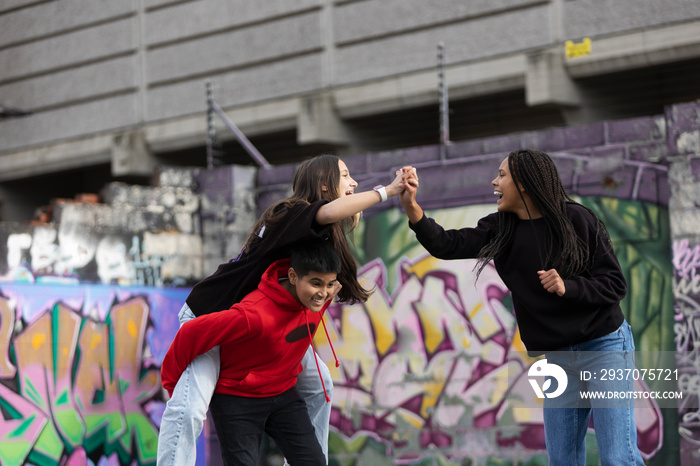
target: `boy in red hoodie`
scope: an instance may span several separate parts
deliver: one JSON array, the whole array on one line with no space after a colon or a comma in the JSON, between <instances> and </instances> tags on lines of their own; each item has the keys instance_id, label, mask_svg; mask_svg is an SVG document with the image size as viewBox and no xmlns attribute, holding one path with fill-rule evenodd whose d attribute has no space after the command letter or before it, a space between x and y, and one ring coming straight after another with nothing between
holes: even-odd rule
<instances>
[{"instance_id":1,"label":"boy in red hoodie","mask_svg":"<svg viewBox=\"0 0 700 466\"><path fill-rule=\"evenodd\" d=\"M336 279L341 267L339 256L329 241L300 244L291 252L291 258L274 262L263 275L258 288L228 310L204 315L187 322L180 328L165 357L161 369L162 386L171 394L180 376L194 358L216 346L221 346L221 364L219 378L210 407L226 465L257 465L263 433L270 435L291 465L326 465L325 457L314 433L304 401L295 390L296 377L302 371L301 362L326 309L341 287Z\"/></svg>"}]
</instances>

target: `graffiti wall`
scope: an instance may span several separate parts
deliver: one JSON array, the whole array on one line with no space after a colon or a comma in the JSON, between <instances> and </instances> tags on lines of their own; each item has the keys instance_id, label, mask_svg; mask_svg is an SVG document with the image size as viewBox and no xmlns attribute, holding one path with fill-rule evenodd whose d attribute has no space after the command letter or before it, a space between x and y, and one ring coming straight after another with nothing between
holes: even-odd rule
<instances>
[{"instance_id":1,"label":"graffiti wall","mask_svg":"<svg viewBox=\"0 0 700 466\"><path fill-rule=\"evenodd\" d=\"M351 458L361 464L545 464L546 460L541 409L523 407L520 401L533 394L525 376L534 359L525 358L512 310L510 294L492 267L488 267L475 282L474 261L442 261L432 258L417 242L400 212L388 211L368 220L358 235L363 240L360 255L372 251L380 257L368 260L361 272L365 285L377 289L368 302L358 305L331 308L331 338L342 364L339 368L330 367L335 381L332 422L331 450L338 465ZM648 203L599 197L581 198L606 222L631 290L622 306L635 334L638 351L672 348L673 336L663 330L662 322L673 320L667 213L665 209ZM650 404L637 412L639 446L646 460L665 461L677 454L677 434L665 424L676 424L676 412ZM493 211L494 204L432 210L426 213L448 229L475 224L478 219ZM598 454L593 430L589 431L588 456L595 463ZM327 361L333 357L323 335L317 349ZM648 301L646 294L650 287L659 294L656 300ZM641 364L655 365L659 361L637 361ZM382 238L380 251L374 238Z\"/></svg>"},{"instance_id":2,"label":"graffiti wall","mask_svg":"<svg viewBox=\"0 0 700 466\"><path fill-rule=\"evenodd\" d=\"M0 464L7 466L27 464L44 465L155 465L158 431L164 405L160 381L161 361L178 328L177 313L188 293L187 289L165 289L92 285L68 286L52 285L1 284L0 290L0 408L3 418L0 428Z\"/></svg>"},{"instance_id":3,"label":"graffiti wall","mask_svg":"<svg viewBox=\"0 0 700 466\"><path fill-rule=\"evenodd\" d=\"M700 244L692 242L687 239L673 241L673 253L675 304L675 321L674 328L678 367L682 374L680 382L683 388L695 397L700 397ZM681 405L679 412L679 430L682 444L681 449L686 451L689 464L700 462L700 409Z\"/></svg>"}]
</instances>

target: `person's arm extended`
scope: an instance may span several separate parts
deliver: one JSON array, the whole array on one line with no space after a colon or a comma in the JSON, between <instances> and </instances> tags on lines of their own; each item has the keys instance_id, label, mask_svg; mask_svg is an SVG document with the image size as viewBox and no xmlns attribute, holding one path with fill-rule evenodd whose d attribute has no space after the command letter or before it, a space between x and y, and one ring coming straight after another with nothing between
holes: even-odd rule
<instances>
[{"instance_id":1,"label":"person's arm extended","mask_svg":"<svg viewBox=\"0 0 700 466\"><path fill-rule=\"evenodd\" d=\"M405 178L404 189L400 196L400 201L409 219L409 222L413 225L419 222L424 217L424 212L416 200L416 195L419 184L416 172L413 170L409 172L405 172Z\"/></svg>"},{"instance_id":2,"label":"person's arm extended","mask_svg":"<svg viewBox=\"0 0 700 466\"><path fill-rule=\"evenodd\" d=\"M180 377L189 364L198 356L205 353L213 348L247 336L249 332L249 325L245 315L235 306L228 310L200 316L185 323L178 331L165 356L161 368L161 384L171 395Z\"/></svg>"},{"instance_id":3,"label":"person's arm extended","mask_svg":"<svg viewBox=\"0 0 700 466\"><path fill-rule=\"evenodd\" d=\"M341 221L358 213L380 202L381 198L378 192L373 190L340 197L320 207L316 214L315 221L321 225L331 224ZM398 171L396 176L390 185L385 187L388 198L398 195L402 192L404 188L403 171L412 169L412 167L405 167Z\"/></svg>"},{"instance_id":4,"label":"person's arm extended","mask_svg":"<svg viewBox=\"0 0 700 466\"><path fill-rule=\"evenodd\" d=\"M493 214L480 220L475 228L445 229L432 219L425 216L424 212L416 200L416 194L419 183L415 172L405 172L405 187L400 197L401 203L409 219L409 226L416 234L416 238L427 251L433 256L440 259L458 259L475 258L481 249L493 235L496 230L494 223L497 217Z\"/></svg>"}]
</instances>

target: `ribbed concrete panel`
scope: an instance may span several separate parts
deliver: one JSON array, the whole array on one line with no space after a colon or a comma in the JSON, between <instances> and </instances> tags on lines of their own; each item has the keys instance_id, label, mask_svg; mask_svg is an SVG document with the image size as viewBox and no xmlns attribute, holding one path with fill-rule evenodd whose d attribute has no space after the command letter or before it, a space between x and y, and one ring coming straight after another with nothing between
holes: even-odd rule
<instances>
[{"instance_id":1,"label":"ribbed concrete panel","mask_svg":"<svg viewBox=\"0 0 700 466\"><path fill-rule=\"evenodd\" d=\"M210 71L222 70L268 60L277 59L308 52L320 48L321 34L318 13L313 12L308 14L286 18L252 27L220 34L156 49L149 52L147 74L150 84L172 80L186 76L201 75Z\"/></svg>"},{"instance_id":2,"label":"ribbed concrete panel","mask_svg":"<svg viewBox=\"0 0 700 466\"><path fill-rule=\"evenodd\" d=\"M149 8L164 7L168 7L168 5L177 5L183 3L183 0L145 0L144 3L145 7L151 9ZM189 0L189 2L196 2L201 0Z\"/></svg>"},{"instance_id":3,"label":"ribbed concrete panel","mask_svg":"<svg viewBox=\"0 0 700 466\"><path fill-rule=\"evenodd\" d=\"M80 27L84 25L105 21L111 18L127 15L136 11L137 0L126 0L102 2L96 2L92 0L62 0L47 3L9 13L1 19L2 23L0 30L0 46L55 34Z\"/></svg>"},{"instance_id":4,"label":"ribbed concrete panel","mask_svg":"<svg viewBox=\"0 0 700 466\"><path fill-rule=\"evenodd\" d=\"M130 51L137 47L138 33L137 22L135 18L129 18L111 23L15 47L0 50L0 82L46 72L52 70L90 61L95 61L105 57Z\"/></svg>"},{"instance_id":5,"label":"ribbed concrete panel","mask_svg":"<svg viewBox=\"0 0 700 466\"><path fill-rule=\"evenodd\" d=\"M21 118L4 121L0 126L0 139L2 143L2 150L7 151L20 147L40 144L49 141L65 139L92 133L96 133L137 124L137 99L136 94L129 94L40 113Z\"/></svg>"},{"instance_id":6,"label":"ribbed concrete panel","mask_svg":"<svg viewBox=\"0 0 700 466\"><path fill-rule=\"evenodd\" d=\"M575 39L585 37L590 37L635 29L646 28L666 24L670 22L689 20L695 18L700 18L700 3L696 0L578 0L563 2L563 17L562 26L565 37ZM696 33L700 36L700 30Z\"/></svg>"},{"instance_id":7,"label":"ribbed concrete panel","mask_svg":"<svg viewBox=\"0 0 700 466\"><path fill-rule=\"evenodd\" d=\"M137 86L137 71L138 61L136 55L132 55L107 61L15 82L0 87L0 96L3 96L3 103L30 111L47 107L69 104L73 102L133 89Z\"/></svg>"},{"instance_id":8,"label":"ribbed concrete panel","mask_svg":"<svg viewBox=\"0 0 700 466\"><path fill-rule=\"evenodd\" d=\"M0 13L7 11L12 10L19 8L28 6L39 3L44 3L40 0L5 0L0 3Z\"/></svg>"},{"instance_id":9,"label":"ribbed concrete panel","mask_svg":"<svg viewBox=\"0 0 700 466\"><path fill-rule=\"evenodd\" d=\"M335 32L336 42L340 44L351 41L360 41L370 38L433 25L502 12L513 9L545 4L551 0L474 0L466 2L462 0L372 0L339 5L334 11L334 22L337 26Z\"/></svg>"},{"instance_id":10,"label":"ribbed concrete panel","mask_svg":"<svg viewBox=\"0 0 700 466\"><path fill-rule=\"evenodd\" d=\"M445 43L447 62L452 63L478 59L506 53L544 46L551 42L550 36L548 6L541 6L532 8L445 26L438 29L429 29L404 35L350 45L336 49L335 54L336 84L345 84L424 69L437 67L437 44L441 41Z\"/></svg>"},{"instance_id":11,"label":"ribbed concrete panel","mask_svg":"<svg viewBox=\"0 0 700 466\"><path fill-rule=\"evenodd\" d=\"M214 97L221 107L226 107L306 92L317 89L321 86L319 69L321 65L320 55L312 54L218 75L214 75L209 78L215 83ZM201 78L176 84L156 87L149 91L147 105L147 120L152 121L206 111L205 88L205 79Z\"/></svg>"},{"instance_id":12,"label":"ribbed concrete panel","mask_svg":"<svg viewBox=\"0 0 700 466\"><path fill-rule=\"evenodd\" d=\"M273 18L292 14L317 7L322 4L321 0L296 0L292 2L267 2L244 0L204 0L175 5L169 8L158 9L146 15L146 44L150 46L154 44L171 41L180 41L190 36L208 34L215 30L230 29L243 25L258 22L266 22Z\"/></svg>"}]
</instances>

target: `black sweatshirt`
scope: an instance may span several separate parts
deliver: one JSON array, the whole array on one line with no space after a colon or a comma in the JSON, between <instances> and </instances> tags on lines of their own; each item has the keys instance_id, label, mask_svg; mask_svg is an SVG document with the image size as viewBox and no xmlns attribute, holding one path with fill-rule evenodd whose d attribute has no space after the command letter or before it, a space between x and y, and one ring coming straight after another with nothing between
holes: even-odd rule
<instances>
[{"instance_id":1,"label":"black sweatshirt","mask_svg":"<svg viewBox=\"0 0 700 466\"><path fill-rule=\"evenodd\" d=\"M329 240L331 225L320 225L314 220L318 209L329 201L320 200L310 204L299 203L290 208L284 217L274 227L265 229L261 238L253 244L250 251L243 251L239 257L219 266L216 272L195 285L185 301L196 316L226 310L257 288L263 274L274 261L289 257L291 247L297 242L307 240Z\"/></svg>"},{"instance_id":2,"label":"black sweatshirt","mask_svg":"<svg viewBox=\"0 0 700 466\"><path fill-rule=\"evenodd\" d=\"M523 342L531 356L557 350L565 346L582 343L605 335L614 331L622 324L624 318L619 304L626 294L627 286L618 261L604 231L598 231L597 221L583 206L573 203L567 203L567 214L580 238L587 243L590 253L594 254L593 263L585 273L564 280L566 290L563 296L547 292L540 282L537 271L552 268L541 264L537 241L544 257L548 247L553 258L559 246L553 244L545 245L545 217L532 220L517 220L516 230L510 247L494 261L497 272L512 294L514 309ZM432 219L425 216L414 225L409 224L416 234L418 240L430 254L439 259L461 259L476 258L481 248L498 233L499 213L493 213L479 220L475 228L446 230Z\"/></svg>"}]
</instances>

